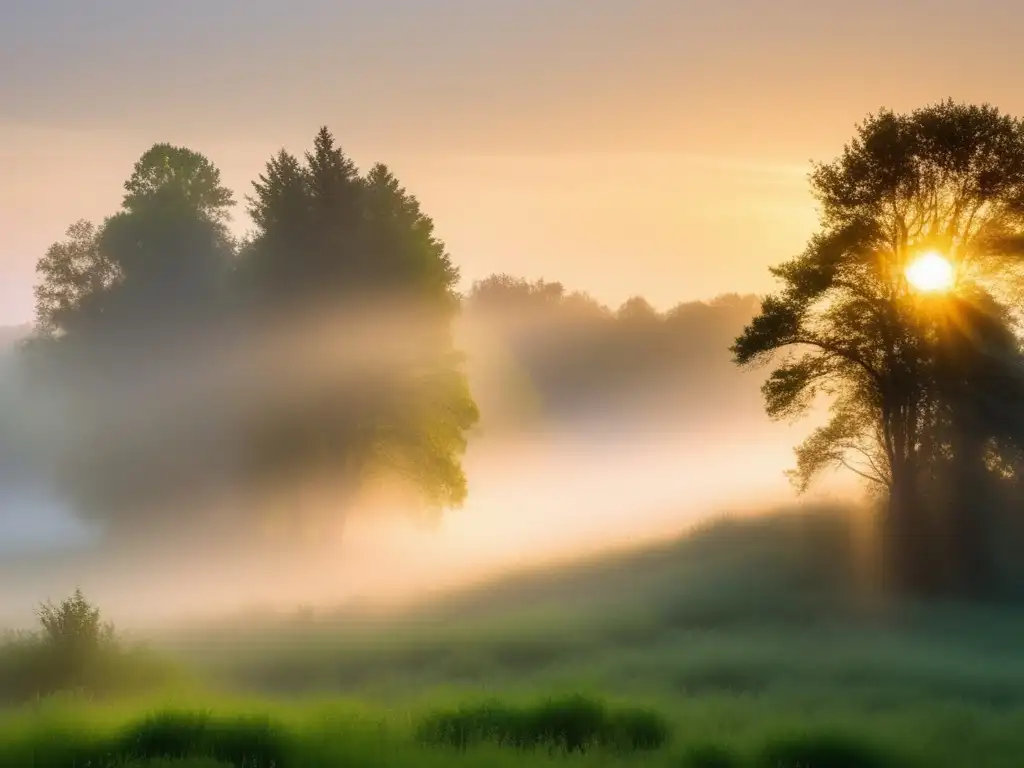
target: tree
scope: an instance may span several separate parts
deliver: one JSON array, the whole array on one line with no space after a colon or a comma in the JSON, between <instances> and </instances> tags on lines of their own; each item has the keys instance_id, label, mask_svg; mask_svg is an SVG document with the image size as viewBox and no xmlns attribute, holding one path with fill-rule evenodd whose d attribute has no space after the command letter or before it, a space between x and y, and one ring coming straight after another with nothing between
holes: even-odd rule
<instances>
[{"instance_id":1,"label":"tree","mask_svg":"<svg viewBox=\"0 0 1024 768\"><path fill-rule=\"evenodd\" d=\"M233 193L221 184L220 170L205 156L188 148L159 142L145 152L135 164L132 175L125 183L124 210L132 213L151 202L154 198L170 195L178 196L190 208L212 221L225 222L230 218L230 211L234 204Z\"/></svg>"},{"instance_id":2,"label":"tree","mask_svg":"<svg viewBox=\"0 0 1024 768\"><path fill-rule=\"evenodd\" d=\"M117 267L99 248L100 230L91 222L80 220L66 229L66 240L53 243L37 264L37 271L42 278L34 290L36 302L36 330L47 337L72 331L77 324L86 323L96 314L95 300L114 283L118 275Z\"/></svg>"},{"instance_id":3,"label":"tree","mask_svg":"<svg viewBox=\"0 0 1024 768\"><path fill-rule=\"evenodd\" d=\"M257 230L242 252L238 275L247 295L249 348L261 350L263 362L255 375L266 386L245 405L244 464L255 487L283 491L294 499L292 523L315 523L320 512L304 500L303 487L326 502L315 506L347 510L353 497L375 482L406 488L406 501L433 510L461 504L468 490L461 464L468 431L479 419L460 356L454 345L451 325L459 310L458 271L420 206L385 166L377 164L363 177L326 128L321 128L303 162L283 150L272 158L254 185L248 206Z\"/></svg>"},{"instance_id":4,"label":"tree","mask_svg":"<svg viewBox=\"0 0 1024 768\"><path fill-rule=\"evenodd\" d=\"M43 640L54 648L77 657L92 655L113 642L116 636L113 625L102 620L100 610L88 602L80 589L76 589L72 596L56 604L49 602L44 603L39 607L38 616L43 632Z\"/></svg>"},{"instance_id":5,"label":"tree","mask_svg":"<svg viewBox=\"0 0 1024 768\"><path fill-rule=\"evenodd\" d=\"M39 607L38 616L41 629L37 651L39 655L36 666L43 668L32 670L38 678L32 681L45 692L80 688L95 689L107 665L107 660L119 652L114 624L103 620L100 611L87 600L80 589L76 589L72 596L56 604L47 601Z\"/></svg>"},{"instance_id":6,"label":"tree","mask_svg":"<svg viewBox=\"0 0 1024 768\"><path fill-rule=\"evenodd\" d=\"M198 402L176 403L168 382L196 369L193 349L197 340L216 335L216 319L223 315L227 279L233 266L234 246L225 226L232 193L219 185L219 172L204 156L187 149L158 144L143 155L125 185L124 205L99 227L80 221L67 230L68 240L53 244L37 265L37 338L31 348L36 371L48 382L65 419L55 450L57 479L82 513L121 524L142 521L142 508L168 494L197 489L217 440L210 440L215 418L188 418L201 410Z\"/></svg>"},{"instance_id":7,"label":"tree","mask_svg":"<svg viewBox=\"0 0 1024 768\"><path fill-rule=\"evenodd\" d=\"M771 270L783 287L763 300L761 311L732 346L735 361L742 366L779 362L763 386L767 412L774 418L796 417L806 411L819 394L832 398L832 419L797 448L796 485L803 490L821 470L838 465L852 470L884 494L894 575L907 587L932 586L947 564L947 553L933 549L938 524L923 501L924 487L943 471L937 457L948 456L960 466L969 459L967 446L953 437L971 412L979 413L983 389L997 379L1008 384L997 394L1002 403L1023 404L1013 302L1021 289L1022 263L1016 242L1024 228L1024 123L989 106L970 106L948 101L901 115L887 110L868 117L836 161L815 165L809 182L820 207L820 229L802 254ZM931 295L913 289L906 270L916 257L933 249L954 267L955 283L948 292ZM971 445L990 445L996 423L976 420ZM943 539L955 548L955 534Z\"/></svg>"}]
</instances>

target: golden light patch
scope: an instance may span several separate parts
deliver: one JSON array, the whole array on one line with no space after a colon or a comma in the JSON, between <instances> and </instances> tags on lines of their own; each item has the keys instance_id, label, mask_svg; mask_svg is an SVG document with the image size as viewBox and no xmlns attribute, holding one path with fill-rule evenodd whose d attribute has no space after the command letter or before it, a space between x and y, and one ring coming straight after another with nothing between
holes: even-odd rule
<instances>
[{"instance_id":1,"label":"golden light patch","mask_svg":"<svg viewBox=\"0 0 1024 768\"><path fill-rule=\"evenodd\" d=\"M917 257L907 265L905 274L910 285L917 291L927 293L939 293L948 291L953 287L955 279L954 268L951 262L938 252L930 251Z\"/></svg>"}]
</instances>

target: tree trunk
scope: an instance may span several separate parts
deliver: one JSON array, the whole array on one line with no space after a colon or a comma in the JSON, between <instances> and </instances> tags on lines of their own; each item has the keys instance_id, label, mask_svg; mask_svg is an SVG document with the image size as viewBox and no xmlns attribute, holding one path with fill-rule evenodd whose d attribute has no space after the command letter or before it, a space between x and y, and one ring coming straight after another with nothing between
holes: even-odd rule
<instances>
[{"instance_id":1,"label":"tree trunk","mask_svg":"<svg viewBox=\"0 0 1024 768\"><path fill-rule=\"evenodd\" d=\"M886 552L885 563L887 581L898 591L913 594L927 593L933 590L936 576L932 557L933 543L933 533L922 511L921 499L918 491L916 474L908 461L895 462L892 468L892 483L887 507L883 546Z\"/></svg>"},{"instance_id":2,"label":"tree trunk","mask_svg":"<svg viewBox=\"0 0 1024 768\"><path fill-rule=\"evenodd\" d=\"M954 446L954 487L952 493L947 547L950 557L955 588L973 594L983 592L992 585L987 543L989 506L992 502L990 478L984 463L985 442L966 424L956 431Z\"/></svg>"}]
</instances>

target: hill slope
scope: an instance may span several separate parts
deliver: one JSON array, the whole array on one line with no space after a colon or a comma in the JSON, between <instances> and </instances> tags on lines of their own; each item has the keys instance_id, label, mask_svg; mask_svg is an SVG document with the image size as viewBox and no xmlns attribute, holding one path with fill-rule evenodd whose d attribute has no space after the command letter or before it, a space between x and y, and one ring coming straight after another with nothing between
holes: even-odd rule
<instances>
[{"instance_id":1,"label":"hill slope","mask_svg":"<svg viewBox=\"0 0 1024 768\"><path fill-rule=\"evenodd\" d=\"M451 686L472 690L594 689L608 694L678 700L701 696L797 695L803 700L833 707L838 697L843 707L870 708L885 700L894 706L929 700L1024 709L1024 665L1014 640L1024 629L1024 615L1005 608L889 604L871 593L866 555L858 552L851 517L838 510L818 509L715 522L680 540L653 547L596 558L562 568L517 575L449 595L394 615L352 610L322 615L301 611L286 619L249 616L235 623L177 637L168 646L230 686L266 692L341 692L383 699L404 698Z\"/></svg>"}]
</instances>

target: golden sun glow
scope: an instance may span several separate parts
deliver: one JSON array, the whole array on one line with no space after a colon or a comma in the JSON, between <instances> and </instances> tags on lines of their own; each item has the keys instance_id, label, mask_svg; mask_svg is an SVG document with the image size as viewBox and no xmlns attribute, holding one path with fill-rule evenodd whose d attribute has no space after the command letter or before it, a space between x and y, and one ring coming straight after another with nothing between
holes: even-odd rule
<instances>
[{"instance_id":1,"label":"golden sun glow","mask_svg":"<svg viewBox=\"0 0 1024 768\"><path fill-rule=\"evenodd\" d=\"M906 276L911 286L918 291L928 293L938 293L950 290L954 283L954 268L950 261L938 252L930 251L915 258L906 268Z\"/></svg>"}]
</instances>

